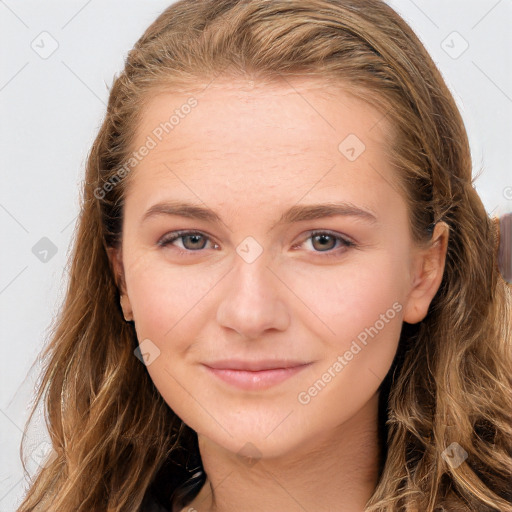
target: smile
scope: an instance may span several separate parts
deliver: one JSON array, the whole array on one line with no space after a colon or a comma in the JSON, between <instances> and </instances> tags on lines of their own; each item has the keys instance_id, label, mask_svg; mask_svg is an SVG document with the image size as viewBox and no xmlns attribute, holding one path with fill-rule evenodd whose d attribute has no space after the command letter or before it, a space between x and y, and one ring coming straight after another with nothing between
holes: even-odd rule
<instances>
[{"instance_id":1,"label":"smile","mask_svg":"<svg viewBox=\"0 0 512 512\"><path fill-rule=\"evenodd\" d=\"M223 381L233 386L246 390L264 390L283 382L301 371L313 363L306 363L300 365L283 368L275 368L259 370L253 370L226 368L214 368L204 364L208 371Z\"/></svg>"}]
</instances>

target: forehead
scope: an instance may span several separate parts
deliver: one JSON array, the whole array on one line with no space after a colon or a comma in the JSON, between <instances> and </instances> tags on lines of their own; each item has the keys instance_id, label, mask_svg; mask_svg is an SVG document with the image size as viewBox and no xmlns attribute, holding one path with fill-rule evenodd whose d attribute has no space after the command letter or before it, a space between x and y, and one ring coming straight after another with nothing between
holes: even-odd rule
<instances>
[{"instance_id":1,"label":"forehead","mask_svg":"<svg viewBox=\"0 0 512 512\"><path fill-rule=\"evenodd\" d=\"M329 142L342 135L344 131L350 130L373 144L382 142L382 137L391 132L385 115L367 103L351 94L347 88L340 84L336 85L309 78L275 80L271 82L259 82L254 80L217 78L213 82L186 89L182 87L174 92L169 90L157 91L148 97L141 122L136 131L136 141L141 142L144 137L174 117L169 130L162 134L167 139L180 141L179 133L191 135L186 126L192 123L195 131L199 122L203 129L195 135L229 133L231 137L241 139L248 131L259 136L250 142L258 142L262 139L272 143L275 134L287 135L291 131L293 135L308 134L312 137L329 135ZM190 109L190 101L197 105ZM236 125L237 131L231 132Z\"/></svg>"},{"instance_id":2,"label":"forehead","mask_svg":"<svg viewBox=\"0 0 512 512\"><path fill-rule=\"evenodd\" d=\"M386 154L389 144L391 129L384 115L370 105L352 95L341 87L335 87L315 79L286 80L270 83L239 79L231 80L218 78L209 84L175 92L169 90L155 94L149 99L136 133L134 149L141 147L150 137L156 145L136 166L131 177L139 189L149 190L179 181L178 174L186 173L189 185L203 190L228 184L244 189L284 187L291 184L291 180L301 187L322 188L342 185L348 187L356 182L369 189L377 184L390 187L395 178L389 167Z\"/></svg>"}]
</instances>

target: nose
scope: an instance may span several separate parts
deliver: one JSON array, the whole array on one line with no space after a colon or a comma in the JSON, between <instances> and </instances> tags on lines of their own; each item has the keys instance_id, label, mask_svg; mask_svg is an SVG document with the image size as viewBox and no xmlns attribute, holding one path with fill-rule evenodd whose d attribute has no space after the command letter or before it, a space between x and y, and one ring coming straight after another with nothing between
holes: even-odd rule
<instances>
[{"instance_id":1,"label":"nose","mask_svg":"<svg viewBox=\"0 0 512 512\"><path fill-rule=\"evenodd\" d=\"M255 261L248 263L238 256L233 268L227 277L226 283L222 291L222 299L217 310L217 321L221 327L235 331L241 336L251 340L261 338L266 331L272 330L285 331L289 325L290 321L289 310L286 303L286 294L290 292L279 278L275 276L275 271L267 267L268 262L262 255Z\"/></svg>"}]
</instances>

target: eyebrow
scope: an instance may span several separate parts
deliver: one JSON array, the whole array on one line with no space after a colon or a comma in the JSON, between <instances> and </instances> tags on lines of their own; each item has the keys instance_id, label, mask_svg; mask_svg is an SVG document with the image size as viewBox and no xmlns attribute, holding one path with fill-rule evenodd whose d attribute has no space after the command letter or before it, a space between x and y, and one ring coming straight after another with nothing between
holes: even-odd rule
<instances>
[{"instance_id":1,"label":"eyebrow","mask_svg":"<svg viewBox=\"0 0 512 512\"><path fill-rule=\"evenodd\" d=\"M283 213L278 221L272 225L271 230L278 225L318 219L336 216L346 216L355 217L370 223L377 223L377 216L367 209L364 209L348 202L331 203L304 205L294 205ZM141 220L141 223L152 217L160 215L166 215L179 216L208 222L216 224L224 223L221 218L214 210L196 204L179 201L166 201L151 206L144 214Z\"/></svg>"},{"instance_id":2,"label":"eyebrow","mask_svg":"<svg viewBox=\"0 0 512 512\"><path fill-rule=\"evenodd\" d=\"M343 202L341 203L331 203L304 205L295 205L284 212L279 220L272 225L271 229L275 228L277 225L333 217L338 215L357 218L363 220L372 224L377 223L377 216L368 209L361 208L349 202ZM213 210L209 208L195 204L179 201L167 201L151 206L144 214L141 223L152 217L160 215L172 215L209 222L215 224L223 224L221 217Z\"/></svg>"}]
</instances>

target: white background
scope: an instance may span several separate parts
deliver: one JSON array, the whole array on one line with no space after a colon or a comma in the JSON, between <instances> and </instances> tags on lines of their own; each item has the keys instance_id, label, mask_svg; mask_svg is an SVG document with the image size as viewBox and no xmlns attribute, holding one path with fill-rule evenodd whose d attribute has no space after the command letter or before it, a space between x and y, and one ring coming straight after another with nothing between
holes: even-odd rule
<instances>
[{"instance_id":1,"label":"white background","mask_svg":"<svg viewBox=\"0 0 512 512\"><path fill-rule=\"evenodd\" d=\"M64 266L78 210L78 193L87 154L102 120L114 74L121 71L126 54L144 30L170 2L161 0L146 2L130 0L70 0L64 1L0 0L0 46L1 58L0 81L0 167L2 174L0 193L0 223L2 230L0 289L1 339L3 357L0 362L0 512L12 512L21 499L25 485L19 455L19 446L38 374L38 366L31 367L47 339L47 331L66 289ZM394 0L389 2L411 25L430 52L455 96L464 118L471 143L475 174L484 169L475 184L489 213L495 216L512 211L511 131L512 121L512 37L510 28L512 19L512 0ZM56 253L49 252L45 263L32 252L43 237L50 239ZM48 437L41 421L29 433L29 445L37 446ZM52 44L59 45L53 54L43 59L37 52L49 51ZM37 468L35 461L29 461L29 471ZM467 50L458 55L467 43Z\"/></svg>"}]
</instances>

